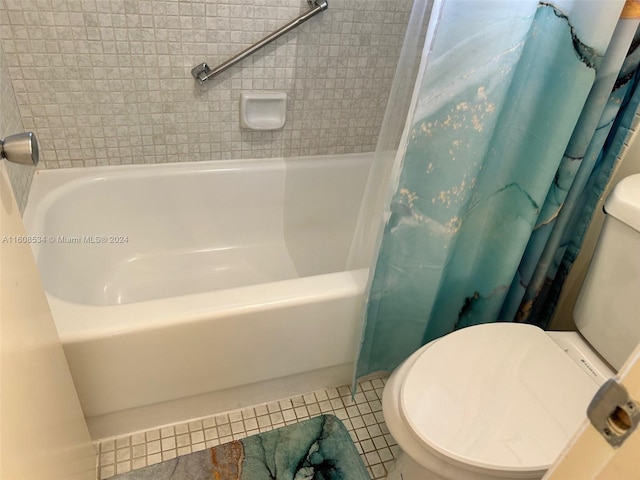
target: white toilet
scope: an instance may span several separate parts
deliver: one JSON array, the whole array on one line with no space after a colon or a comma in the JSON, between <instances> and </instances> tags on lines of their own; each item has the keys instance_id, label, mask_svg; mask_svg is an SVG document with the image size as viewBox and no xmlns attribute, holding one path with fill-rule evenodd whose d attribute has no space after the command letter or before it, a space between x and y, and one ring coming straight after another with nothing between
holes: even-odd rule
<instances>
[{"instance_id":1,"label":"white toilet","mask_svg":"<svg viewBox=\"0 0 640 480\"><path fill-rule=\"evenodd\" d=\"M622 179L605 203L606 220L589 271L574 311L575 322L580 332L548 332L526 324L504 323L485 324L459 330L423 346L394 371L385 388L383 399L385 423L403 451L388 479L419 480L443 480L540 479L584 420L588 404L601 384L618 370L640 340L640 319L638 315L638 295L640 291L640 174Z\"/></svg>"}]
</instances>

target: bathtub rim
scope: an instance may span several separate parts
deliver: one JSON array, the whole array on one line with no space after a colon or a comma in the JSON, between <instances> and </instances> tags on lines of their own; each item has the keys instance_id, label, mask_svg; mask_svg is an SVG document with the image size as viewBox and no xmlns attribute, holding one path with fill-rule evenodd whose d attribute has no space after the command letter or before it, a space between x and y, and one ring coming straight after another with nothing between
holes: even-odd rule
<instances>
[{"instance_id":1,"label":"bathtub rim","mask_svg":"<svg viewBox=\"0 0 640 480\"><path fill-rule=\"evenodd\" d=\"M368 277L368 268L350 270L207 292L144 301L135 303L104 306L86 305L68 302L46 292L46 294L62 344L81 343L109 336L125 335L152 329L164 328L187 322L193 323L226 320L233 314L255 312L305 304L309 300L326 300L363 295Z\"/></svg>"},{"instance_id":2,"label":"bathtub rim","mask_svg":"<svg viewBox=\"0 0 640 480\"><path fill-rule=\"evenodd\" d=\"M237 171L252 167L285 169L289 163L323 161L327 160L338 161L351 159L358 160L372 159L374 152L303 156L238 159L190 161L147 164L106 165L86 167L73 167L53 169L37 169L34 174L34 178L28 197L23 216L23 222L31 228L40 225L44 210L60 196L81 185L98 181L105 181L113 177L147 177L151 171L154 175L170 174L175 175L185 175L195 172L226 171Z\"/></svg>"}]
</instances>

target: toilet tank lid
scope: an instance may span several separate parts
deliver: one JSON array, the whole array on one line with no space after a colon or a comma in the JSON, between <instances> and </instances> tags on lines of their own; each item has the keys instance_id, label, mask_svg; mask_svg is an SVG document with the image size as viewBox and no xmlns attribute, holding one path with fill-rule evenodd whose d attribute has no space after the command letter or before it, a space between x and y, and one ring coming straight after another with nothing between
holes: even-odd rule
<instances>
[{"instance_id":1,"label":"toilet tank lid","mask_svg":"<svg viewBox=\"0 0 640 480\"><path fill-rule=\"evenodd\" d=\"M626 224L640 233L640 173L626 177L618 182L610 194L605 203L604 209L607 214Z\"/></svg>"}]
</instances>

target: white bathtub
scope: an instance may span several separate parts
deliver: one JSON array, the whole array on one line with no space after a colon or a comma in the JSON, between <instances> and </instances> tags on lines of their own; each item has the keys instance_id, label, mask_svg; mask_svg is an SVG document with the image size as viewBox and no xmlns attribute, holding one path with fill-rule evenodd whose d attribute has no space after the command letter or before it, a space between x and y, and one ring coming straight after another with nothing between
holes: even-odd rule
<instances>
[{"instance_id":1,"label":"white bathtub","mask_svg":"<svg viewBox=\"0 0 640 480\"><path fill-rule=\"evenodd\" d=\"M41 276L81 402L95 437L172 421L280 397L301 389L323 388L329 383L348 382L356 347L366 270L344 271L372 155L360 154L286 159L224 161L40 171L35 176L24 217Z\"/></svg>"}]
</instances>

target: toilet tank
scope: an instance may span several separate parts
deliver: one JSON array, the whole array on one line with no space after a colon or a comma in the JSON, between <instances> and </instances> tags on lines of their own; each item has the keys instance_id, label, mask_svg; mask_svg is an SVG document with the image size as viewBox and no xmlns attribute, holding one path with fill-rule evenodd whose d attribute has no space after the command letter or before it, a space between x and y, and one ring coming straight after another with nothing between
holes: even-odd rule
<instances>
[{"instance_id":1,"label":"toilet tank","mask_svg":"<svg viewBox=\"0 0 640 480\"><path fill-rule=\"evenodd\" d=\"M618 371L640 340L640 175L633 175L623 179L616 185L605 203L605 221L584 283L574 309L574 319L579 331L603 358Z\"/></svg>"}]
</instances>

